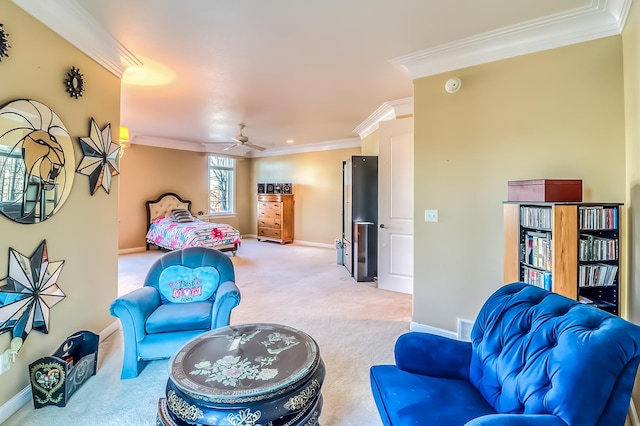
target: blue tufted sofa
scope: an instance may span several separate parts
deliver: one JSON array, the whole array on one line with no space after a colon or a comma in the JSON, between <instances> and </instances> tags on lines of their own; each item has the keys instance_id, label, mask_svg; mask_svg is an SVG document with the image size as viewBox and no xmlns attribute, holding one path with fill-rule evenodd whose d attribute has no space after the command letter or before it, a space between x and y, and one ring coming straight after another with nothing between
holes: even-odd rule
<instances>
[{"instance_id":1,"label":"blue tufted sofa","mask_svg":"<svg viewBox=\"0 0 640 426\"><path fill-rule=\"evenodd\" d=\"M373 396L383 423L387 426L464 425L556 426L576 425L623 426L640 357L640 327L598 309L524 283L512 283L498 289L484 304L472 329L471 342L464 342L426 333L410 332L400 336L395 345L395 365L371 366L370 375Z\"/></svg>"},{"instance_id":2,"label":"blue tufted sofa","mask_svg":"<svg viewBox=\"0 0 640 426\"><path fill-rule=\"evenodd\" d=\"M228 256L217 250L201 247L192 247L166 253L152 264L145 278L143 287L122 296L112 302L110 309L111 314L120 319L124 337L124 356L121 379L137 377L148 360L168 358L175 354L188 341L207 331L229 325L231 311L240 303L240 292L235 283L235 274L232 262Z\"/></svg>"}]
</instances>

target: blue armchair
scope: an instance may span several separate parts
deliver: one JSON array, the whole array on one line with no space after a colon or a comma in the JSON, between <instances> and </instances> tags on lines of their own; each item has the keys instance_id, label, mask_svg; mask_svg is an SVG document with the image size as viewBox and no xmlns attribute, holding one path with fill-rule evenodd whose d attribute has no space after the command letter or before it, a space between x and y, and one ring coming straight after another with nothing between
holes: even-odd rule
<instances>
[{"instance_id":1,"label":"blue armchair","mask_svg":"<svg viewBox=\"0 0 640 426\"><path fill-rule=\"evenodd\" d=\"M152 264L146 276L143 287L122 296L112 302L110 309L111 314L120 319L124 337L124 357L121 379L137 377L148 360L168 358L177 352L186 342L207 331L229 325L231 310L240 303L240 292L236 285L233 264L228 256L216 250L202 247L193 247L166 253Z\"/></svg>"},{"instance_id":2,"label":"blue armchair","mask_svg":"<svg viewBox=\"0 0 640 426\"><path fill-rule=\"evenodd\" d=\"M464 342L426 333L409 332L399 337L395 347L395 365L380 365L371 367L370 376L373 395L383 423L387 426L429 425L470 426L507 425L511 426L624 425L640 357L640 327L593 307L524 283L513 283L500 288L485 302L472 329L471 342Z\"/></svg>"}]
</instances>

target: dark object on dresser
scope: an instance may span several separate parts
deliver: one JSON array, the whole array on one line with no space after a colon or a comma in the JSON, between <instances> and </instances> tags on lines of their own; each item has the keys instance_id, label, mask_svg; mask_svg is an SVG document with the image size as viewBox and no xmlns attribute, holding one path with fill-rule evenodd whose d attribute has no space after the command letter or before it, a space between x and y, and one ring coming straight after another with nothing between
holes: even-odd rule
<instances>
[{"instance_id":1,"label":"dark object on dresser","mask_svg":"<svg viewBox=\"0 0 640 426\"><path fill-rule=\"evenodd\" d=\"M582 180L578 179L539 179L533 180L508 181L508 201L547 202L582 202Z\"/></svg>"}]
</instances>

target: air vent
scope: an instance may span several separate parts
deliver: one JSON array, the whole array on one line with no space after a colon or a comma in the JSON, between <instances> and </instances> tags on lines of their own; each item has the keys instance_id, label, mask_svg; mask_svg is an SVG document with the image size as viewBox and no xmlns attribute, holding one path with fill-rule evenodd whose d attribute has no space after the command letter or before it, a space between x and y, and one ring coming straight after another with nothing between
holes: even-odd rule
<instances>
[{"instance_id":1,"label":"air vent","mask_svg":"<svg viewBox=\"0 0 640 426\"><path fill-rule=\"evenodd\" d=\"M457 321L457 336L458 340L465 341L471 341L471 333L474 322L458 318Z\"/></svg>"}]
</instances>

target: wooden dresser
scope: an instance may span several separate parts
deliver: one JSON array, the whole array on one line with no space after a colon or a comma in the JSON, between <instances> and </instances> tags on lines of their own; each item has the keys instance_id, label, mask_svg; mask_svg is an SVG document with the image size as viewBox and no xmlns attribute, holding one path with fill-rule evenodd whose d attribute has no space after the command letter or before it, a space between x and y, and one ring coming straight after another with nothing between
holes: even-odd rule
<instances>
[{"instance_id":1,"label":"wooden dresser","mask_svg":"<svg viewBox=\"0 0 640 426\"><path fill-rule=\"evenodd\" d=\"M280 242L281 244L292 243L294 239L294 203L293 194L258 194L258 208L257 237L258 241L267 240Z\"/></svg>"}]
</instances>

